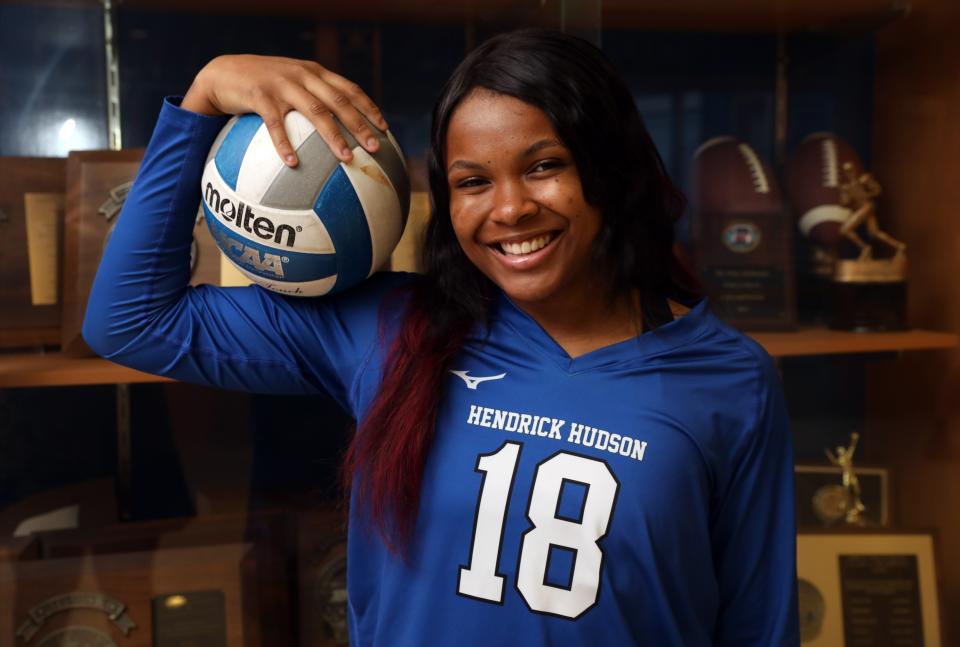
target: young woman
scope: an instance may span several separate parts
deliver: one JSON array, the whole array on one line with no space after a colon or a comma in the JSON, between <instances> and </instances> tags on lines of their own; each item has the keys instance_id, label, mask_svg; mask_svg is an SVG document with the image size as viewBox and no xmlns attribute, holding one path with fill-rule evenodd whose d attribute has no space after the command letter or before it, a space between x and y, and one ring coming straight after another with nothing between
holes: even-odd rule
<instances>
[{"instance_id":1,"label":"young woman","mask_svg":"<svg viewBox=\"0 0 960 647\"><path fill-rule=\"evenodd\" d=\"M425 247L426 276L380 273L341 295L312 299L285 298L258 288L187 287L189 246L205 154L229 113L258 112L270 126L279 155L293 155L280 119L291 108L308 115L343 162L352 157L331 112L372 152L377 136L360 116L385 129L381 114L355 85L313 63L254 57L218 57L199 74L183 101L167 100L91 294L84 334L94 350L115 361L178 379L258 392L329 393L357 418L358 429L345 461L351 487L348 590L351 639L355 645L797 645L791 445L782 395L771 360L755 343L720 322L680 284L671 253L673 223L682 207L623 82L596 47L552 31L522 31L495 37L472 52L453 74L435 107L429 165L433 212Z\"/></svg>"}]
</instances>

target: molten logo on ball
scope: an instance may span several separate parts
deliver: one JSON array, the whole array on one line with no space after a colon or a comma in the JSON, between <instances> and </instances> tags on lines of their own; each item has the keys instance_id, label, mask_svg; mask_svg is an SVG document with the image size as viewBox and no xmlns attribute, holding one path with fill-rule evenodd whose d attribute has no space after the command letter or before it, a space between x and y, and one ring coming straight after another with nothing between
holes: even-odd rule
<instances>
[{"instance_id":1,"label":"molten logo on ball","mask_svg":"<svg viewBox=\"0 0 960 647\"><path fill-rule=\"evenodd\" d=\"M265 240L272 240L278 244L284 244L288 247L294 247L296 232L294 228L288 225L275 226L273 222L265 217L256 215L249 206L239 201L236 206L228 197L221 198L219 191L215 189L212 183L208 182L205 187L204 198L210 210L221 215L224 220L233 223L236 227ZM282 242L284 232L287 232L286 243Z\"/></svg>"}]
</instances>

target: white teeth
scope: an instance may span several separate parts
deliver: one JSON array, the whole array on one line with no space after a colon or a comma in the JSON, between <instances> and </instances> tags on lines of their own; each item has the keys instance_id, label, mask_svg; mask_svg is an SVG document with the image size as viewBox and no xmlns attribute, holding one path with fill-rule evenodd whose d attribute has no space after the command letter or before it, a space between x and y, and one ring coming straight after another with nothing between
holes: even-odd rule
<instances>
[{"instance_id":1,"label":"white teeth","mask_svg":"<svg viewBox=\"0 0 960 647\"><path fill-rule=\"evenodd\" d=\"M543 248L550 242L552 235L548 234L520 243L501 242L500 247L505 254L514 255L522 255L531 253Z\"/></svg>"}]
</instances>

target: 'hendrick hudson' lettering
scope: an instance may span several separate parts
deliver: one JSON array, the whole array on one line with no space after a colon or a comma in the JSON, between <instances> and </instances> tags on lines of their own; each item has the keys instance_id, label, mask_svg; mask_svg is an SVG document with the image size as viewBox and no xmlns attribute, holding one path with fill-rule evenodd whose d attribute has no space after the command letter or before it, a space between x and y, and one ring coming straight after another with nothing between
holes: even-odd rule
<instances>
[{"instance_id":1,"label":"'hendrick hudson' lettering","mask_svg":"<svg viewBox=\"0 0 960 647\"><path fill-rule=\"evenodd\" d=\"M615 454L638 461L643 461L648 443L627 435L616 433L575 422L571 423L565 438L561 432L567 421L549 416L503 410L471 404L467 420L468 424L480 427L514 433L544 437Z\"/></svg>"}]
</instances>

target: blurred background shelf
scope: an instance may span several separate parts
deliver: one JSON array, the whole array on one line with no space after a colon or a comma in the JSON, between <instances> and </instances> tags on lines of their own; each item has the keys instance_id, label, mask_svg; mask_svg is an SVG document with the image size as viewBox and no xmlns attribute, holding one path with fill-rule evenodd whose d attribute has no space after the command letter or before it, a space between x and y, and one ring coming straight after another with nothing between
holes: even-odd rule
<instances>
[{"instance_id":1,"label":"blurred background shelf","mask_svg":"<svg viewBox=\"0 0 960 647\"><path fill-rule=\"evenodd\" d=\"M960 339L957 334L920 330L897 332L858 333L831 330L824 328L808 328L793 332L753 332L747 333L765 348L770 355L777 357L894 352L923 350L948 349L958 346Z\"/></svg>"},{"instance_id":2,"label":"blurred background shelf","mask_svg":"<svg viewBox=\"0 0 960 647\"><path fill-rule=\"evenodd\" d=\"M748 334L764 347L773 357L781 357L865 353L880 353L954 348L960 344L960 337L955 334L922 330L884 333L854 333L829 330L824 328L810 328L794 332L753 332ZM101 358L74 358L55 352L44 354L23 353L0 355L0 388L160 382L171 380L126 368Z\"/></svg>"},{"instance_id":3,"label":"blurred background shelf","mask_svg":"<svg viewBox=\"0 0 960 647\"><path fill-rule=\"evenodd\" d=\"M127 368L98 357L86 358L69 357L57 352L43 354L27 353L0 355L0 388L13 387L66 386L125 383L161 382L170 380Z\"/></svg>"}]
</instances>

